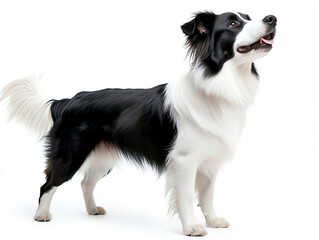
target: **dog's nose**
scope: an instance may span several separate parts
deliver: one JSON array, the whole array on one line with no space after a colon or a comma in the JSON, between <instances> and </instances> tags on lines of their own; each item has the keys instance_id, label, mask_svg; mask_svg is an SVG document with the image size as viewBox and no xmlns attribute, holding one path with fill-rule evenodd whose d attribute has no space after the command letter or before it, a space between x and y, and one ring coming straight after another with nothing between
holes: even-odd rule
<instances>
[{"instance_id":1,"label":"dog's nose","mask_svg":"<svg viewBox=\"0 0 319 240\"><path fill-rule=\"evenodd\" d=\"M263 23L264 21L265 23L271 25L269 26L275 27L277 23L277 18L273 15L269 15L267 16L263 19Z\"/></svg>"}]
</instances>

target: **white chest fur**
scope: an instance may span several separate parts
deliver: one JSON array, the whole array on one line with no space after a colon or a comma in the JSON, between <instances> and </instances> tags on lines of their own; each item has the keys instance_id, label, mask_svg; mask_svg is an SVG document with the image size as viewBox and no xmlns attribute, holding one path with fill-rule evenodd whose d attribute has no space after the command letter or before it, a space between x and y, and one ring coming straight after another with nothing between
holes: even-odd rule
<instances>
[{"instance_id":1,"label":"white chest fur","mask_svg":"<svg viewBox=\"0 0 319 240\"><path fill-rule=\"evenodd\" d=\"M229 66L227 66L224 71L213 77L205 79L201 77L202 72L196 68L182 79L174 83L168 85L166 94L167 100L166 104L177 124L178 134L174 147L174 153L179 155L182 154L191 153L204 161L212 159L216 162L221 162L232 157L235 151L240 138L241 132L245 125L247 108L254 101L258 86L258 80L250 71L246 74L240 70L236 71Z\"/></svg>"}]
</instances>

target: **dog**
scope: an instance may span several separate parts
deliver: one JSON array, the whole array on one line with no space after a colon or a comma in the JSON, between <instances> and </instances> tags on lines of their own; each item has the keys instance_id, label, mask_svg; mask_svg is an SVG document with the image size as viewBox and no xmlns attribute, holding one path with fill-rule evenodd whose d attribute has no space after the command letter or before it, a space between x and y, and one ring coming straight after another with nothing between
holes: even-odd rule
<instances>
[{"instance_id":1,"label":"dog","mask_svg":"<svg viewBox=\"0 0 319 240\"><path fill-rule=\"evenodd\" d=\"M218 171L223 164L233 157L243 129L245 125L247 108L254 102L259 83L257 70L254 64L255 60L267 55L272 48L276 31L277 18L270 14L261 19L253 20L246 14L229 12L217 15L212 12L205 11L195 14L191 20L180 27L186 37L186 44L191 62L190 71L182 78L174 82L164 84L148 89L106 89L89 92L81 92L70 98L48 101L39 95L34 77L29 77L11 82L2 91L1 100L6 100L10 118L15 118L45 140L47 164L45 171L46 181L40 189L39 204L34 219L45 222L51 220L50 203L57 188L81 170L85 175L81 184L87 212L91 215L103 215L107 213L101 206L96 206L93 195L93 191L98 181L110 172L121 156L141 166L149 165L159 173L167 175L166 191L169 201L169 211L180 216L184 234L190 236L207 236L206 227L197 223L194 211L194 197L197 193L199 205L206 220L206 226L215 228L228 228L229 224L226 219L217 217L213 204L214 185Z\"/></svg>"}]
</instances>

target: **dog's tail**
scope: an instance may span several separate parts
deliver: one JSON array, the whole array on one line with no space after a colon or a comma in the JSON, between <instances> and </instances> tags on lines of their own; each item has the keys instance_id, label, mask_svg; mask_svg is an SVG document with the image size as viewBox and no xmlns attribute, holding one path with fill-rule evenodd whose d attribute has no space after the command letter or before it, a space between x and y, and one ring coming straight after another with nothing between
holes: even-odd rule
<instances>
[{"instance_id":1,"label":"dog's tail","mask_svg":"<svg viewBox=\"0 0 319 240\"><path fill-rule=\"evenodd\" d=\"M53 124L51 113L51 106L52 102L45 99L39 95L38 91L37 86L39 79L34 76L30 76L23 79L19 79L12 82L5 86L0 95L0 101L6 100L7 104L8 113L8 117L9 121L13 119L20 123L35 134L38 139L42 138L49 130Z\"/></svg>"}]
</instances>

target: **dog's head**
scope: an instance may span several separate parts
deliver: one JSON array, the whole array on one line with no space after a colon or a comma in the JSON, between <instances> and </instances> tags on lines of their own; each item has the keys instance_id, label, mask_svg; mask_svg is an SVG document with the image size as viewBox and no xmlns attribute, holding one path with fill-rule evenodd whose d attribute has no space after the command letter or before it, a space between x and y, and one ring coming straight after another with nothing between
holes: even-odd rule
<instances>
[{"instance_id":1,"label":"dog's head","mask_svg":"<svg viewBox=\"0 0 319 240\"><path fill-rule=\"evenodd\" d=\"M222 68L225 62L235 57L241 63L248 62L252 62L256 59L266 55L272 48L277 20L275 16L270 15L258 20L251 20L248 15L240 13L225 13L217 15L211 12L202 12L195 15L193 19L180 27L187 36L186 43L188 47L188 52L193 61L193 65L204 67L206 76L211 76L217 74Z\"/></svg>"}]
</instances>

